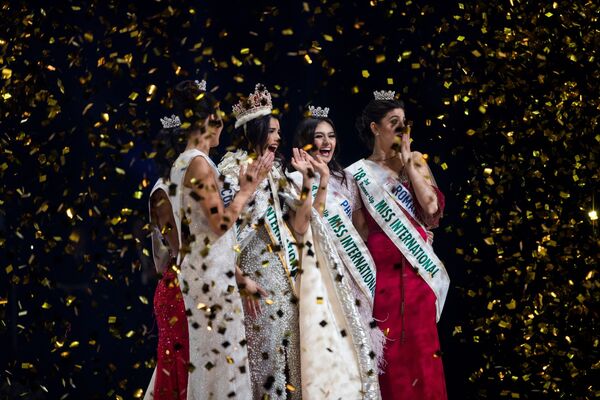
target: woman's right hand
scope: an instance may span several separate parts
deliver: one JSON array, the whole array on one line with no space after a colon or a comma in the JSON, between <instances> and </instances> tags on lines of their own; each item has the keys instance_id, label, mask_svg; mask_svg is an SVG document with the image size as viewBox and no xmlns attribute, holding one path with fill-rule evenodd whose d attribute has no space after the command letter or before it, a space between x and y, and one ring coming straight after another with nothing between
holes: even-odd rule
<instances>
[{"instance_id":1,"label":"woman's right hand","mask_svg":"<svg viewBox=\"0 0 600 400\"><path fill-rule=\"evenodd\" d=\"M240 190L252 193L256 190L257 186L265 179L272 168L274 160L274 153L270 152L267 152L259 158L246 166L241 166L239 178L240 186Z\"/></svg>"}]
</instances>

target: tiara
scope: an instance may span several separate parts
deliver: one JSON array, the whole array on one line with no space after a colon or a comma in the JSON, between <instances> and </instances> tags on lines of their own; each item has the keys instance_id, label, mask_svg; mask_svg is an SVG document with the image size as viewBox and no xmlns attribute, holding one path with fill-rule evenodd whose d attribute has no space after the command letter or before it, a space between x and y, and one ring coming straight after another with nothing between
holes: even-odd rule
<instances>
[{"instance_id":1,"label":"tiara","mask_svg":"<svg viewBox=\"0 0 600 400\"><path fill-rule=\"evenodd\" d=\"M181 122L179 117L173 114L171 117L168 117L160 118L161 123L164 129L175 128L176 128L181 126Z\"/></svg>"},{"instance_id":2,"label":"tiara","mask_svg":"<svg viewBox=\"0 0 600 400\"><path fill-rule=\"evenodd\" d=\"M206 87L207 83L205 80L200 81L196 80L194 82L199 90L202 91L206 91Z\"/></svg>"},{"instance_id":3,"label":"tiara","mask_svg":"<svg viewBox=\"0 0 600 400\"><path fill-rule=\"evenodd\" d=\"M373 92L375 100L394 100L395 95L395 91L385 91L381 90L383 91L375 91Z\"/></svg>"},{"instance_id":4,"label":"tiara","mask_svg":"<svg viewBox=\"0 0 600 400\"><path fill-rule=\"evenodd\" d=\"M309 115L314 118L327 118L330 109L327 107L322 108L320 107L308 106L309 111Z\"/></svg>"},{"instance_id":5,"label":"tiara","mask_svg":"<svg viewBox=\"0 0 600 400\"><path fill-rule=\"evenodd\" d=\"M265 86L261 84L257 84L254 93L250 94L247 99L243 99L233 106L233 113L236 119L235 128L245 124L251 120L261 116L269 115L272 111L272 100L271 95L268 91Z\"/></svg>"}]
</instances>

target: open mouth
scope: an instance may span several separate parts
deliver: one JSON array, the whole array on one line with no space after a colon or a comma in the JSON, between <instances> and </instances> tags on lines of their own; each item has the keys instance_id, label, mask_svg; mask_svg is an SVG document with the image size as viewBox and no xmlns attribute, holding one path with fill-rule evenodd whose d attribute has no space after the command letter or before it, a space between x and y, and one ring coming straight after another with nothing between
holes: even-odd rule
<instances>
[{"instance_id":1,"label":"open mouth","mask_svg":"<svg viewBox=\"0 0 600 400\"><path fill-rule=\"evenodd\" d=\"M278 144L272 144L267 147L267 150L272 152L274 153L276 152L278 148Z\"/></svg>"},{"instance_id":2,"label":"open mouth","mask_svg":"<svg viewBox=\"0 0 600 400\"><path fill-rule=\"evenodd\" d=\"M329 157L331 154L331 148L327 148L329 147L325 148L320 148L318 151L319 155L323 156L324 157Z\"/></svg>"}]
</instances>

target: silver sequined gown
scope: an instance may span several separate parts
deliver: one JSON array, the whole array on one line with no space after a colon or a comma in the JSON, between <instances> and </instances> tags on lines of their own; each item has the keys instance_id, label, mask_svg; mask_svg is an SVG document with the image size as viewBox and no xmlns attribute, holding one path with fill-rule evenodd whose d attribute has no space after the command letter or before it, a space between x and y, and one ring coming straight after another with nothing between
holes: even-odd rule
<instances>
[{"instance_id":1,"label":"silver sequined gown","mask_svg":"<svg viewBox=\"0 0 600 400\"><path fill-rule=\"evenodd\" d=\"M268 292L268 298L260 300L261 312L256 319L245 312L245 325L253 395L253 399L301 399L301 392L298 305L288 273L277 253L272 251L272 242L263 221L263 217L272 197L267 178L259 186L252 200L242 213L238 230L238 237L241 246L240 265L241 270ZM219 166L220 171L227 179L234 191L238 189L237 182L239 167L228 152ZM280 169L274 167L272 173L277 181L277 177L284 177ZM281 201L282 211L285 215L289 210L288 205Z\"/></svg>"}]
</instances>

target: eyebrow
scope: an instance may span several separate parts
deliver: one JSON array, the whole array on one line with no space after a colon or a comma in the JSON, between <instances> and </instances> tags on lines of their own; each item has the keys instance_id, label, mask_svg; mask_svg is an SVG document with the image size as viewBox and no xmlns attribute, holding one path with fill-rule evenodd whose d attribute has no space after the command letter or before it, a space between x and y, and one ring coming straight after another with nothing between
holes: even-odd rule
<instances>
[{"instance_id":1,"label":"eyebrow","mask_svg":"<svg viewBox=\"0 0 600 400\"><path fill-rule=\"evenodd\" d=\"M335 135L335 131L331 130L332 131L315 131L314 134L325 134L334 133Z\"/></svg>"}]
</instances>

